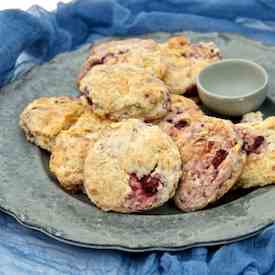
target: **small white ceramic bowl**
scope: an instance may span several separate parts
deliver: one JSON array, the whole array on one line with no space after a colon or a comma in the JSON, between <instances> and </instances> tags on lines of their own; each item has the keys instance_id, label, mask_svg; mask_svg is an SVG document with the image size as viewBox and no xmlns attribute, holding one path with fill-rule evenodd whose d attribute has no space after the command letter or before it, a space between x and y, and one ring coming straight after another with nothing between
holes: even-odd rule
<instances>
[{"instance_id":1,"label":"small white ceramic bowl","mask_svg":"<svg viewBox=\"0 0 275 275\"><path fill-rule=\"evenodd\" d=\"M210 109L222 115L235 116L239 116L258 109L265 99L267 94L268 75L264 68L252 61L240 59L226 59L210 65L200 72L197 78L197 84L199 95L203 103Z\"/></svg>"}]
</instances>

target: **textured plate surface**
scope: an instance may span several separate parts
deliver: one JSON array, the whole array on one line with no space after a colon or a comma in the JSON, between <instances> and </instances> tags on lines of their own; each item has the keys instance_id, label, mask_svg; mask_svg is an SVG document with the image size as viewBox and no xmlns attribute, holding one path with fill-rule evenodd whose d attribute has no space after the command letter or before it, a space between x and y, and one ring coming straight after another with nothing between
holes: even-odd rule
<instances>
[{"instance_id":1,"label":"textured plate surface","mask_svg":"<svg viewBox=\"0 0 275 275\"><path fill-rule=\"evenodd\" d=\"M185 214L176 211L172 205L168 204L163 208L143 214L134 214L130 215L111 213L105 213L97 209L81 196L71 196L60 189L48 172L48 155L26 141L18 125L18 116L27 103L38 97L58 95L77 95L74 83L81 65L88 53L88 46L84 47L74 52L62 54L47 64L36 67L19 79L0 91L0 208L13 216L20 222L27 226L41 231L53 237L76 245L100 248L109 248L133 251L158 250L176 250L201 245L212 245L224 243L248 237L255 233L275 220L275 187L272 186L255 190L224 203L203 211ZM269 98L261 108L266 116L275 115L275 106L272 100L275 96L275 79L271 77L275 74L275 49L234 35L224 34L202 34L188 33L192 40L211 40L217 43L225 57L238 58L248 58L264 66L270 75ZM166 39L170 34L151 34L155 39L162 40Z\"/></svg>"}]
</instances>

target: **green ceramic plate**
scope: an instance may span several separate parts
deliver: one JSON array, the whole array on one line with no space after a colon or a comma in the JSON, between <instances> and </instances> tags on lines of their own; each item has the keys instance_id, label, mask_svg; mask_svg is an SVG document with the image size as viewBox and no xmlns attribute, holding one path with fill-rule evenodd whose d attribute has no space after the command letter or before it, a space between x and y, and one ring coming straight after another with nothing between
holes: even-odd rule
<instances>
[{"instance_id":1,"label":"green ceramic plate","mask_svg":"<svg viewBox=\"0 0 275 275\"><path fill-rule=\"evenodd\" d=\"M245 193L230 194L215 206L206 210L193 213L184 214L177 211L172 203L168 203L163 207L150 212L129 215L112 213L105 213L95 208L83 195L75 196L65 193L48 173L48 154L27 142L18 126L18 116L27 103L38 97L60 95L77 95L77 91L74 86L74 81L84 60L88 53L88 47L86 46L76 51L60 55L50 62L44 65L35 67L29 72L0 91L0 208L13 216L24 225L43 232L62 241L81 246L99 248L108 248L132 251L165 250L177 250L202 245L214 245L233 241L248 237L252 235L275 220L275 190L274 186L259 189ZM275 75L275 49L234 35L224 34L202 34L188 33L193 40L211 40L217 43L225 57L238 58L247 58L257 62L265 67L270 76ZM275 106L272 101L275 96L275 78L270 77L269 98L261 108L267 117L275 113ZM170 34L159 34L148 35L161 41L166 39Z\"/></svg>"}]
</instances>

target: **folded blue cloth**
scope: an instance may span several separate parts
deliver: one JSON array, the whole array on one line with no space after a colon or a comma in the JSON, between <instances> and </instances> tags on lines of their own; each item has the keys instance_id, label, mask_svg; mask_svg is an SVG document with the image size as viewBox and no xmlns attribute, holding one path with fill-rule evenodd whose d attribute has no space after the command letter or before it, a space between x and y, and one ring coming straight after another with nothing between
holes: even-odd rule
<instances>
[{"instance_id":1,"label":"folded blue cloth","mask_svg":"<svg viewBox=\"0 0 275 275\"><path fill-rule=\"evenodd\" d=\"M115 35L143 34L147 32L166 31L170 32L191 30L201 32L226 32L241 33L249 37L268 43L275 43L275 2L271 0L243 0L238 2L230 0L149 0L82 0L64 4L60 3L57 10L51 13L35 5L27 12L16 10L8 10L0 12L0 36L2 40L0 48L0 86L23 70L27 63L39 63L44 62L61 52L72 50L84 43L89 42L101 37ZM23 55L19 56L24 51Z\"/></svg>"},{"instance_id":2,"label":"folded blue cloth","mask_svg":"<svg viewBox=\"0 0 275 275\"><path fill-rule=\"evenodd\" d=\"M57 11L50 13L37 6L32 7L28 12L17 10L8 10L0 12L0 87L26 70L33 64L43 63L59 53L75 49L82 44L105 36L116 35L142 34L146 32L165 31L184 31L189 30L203 32L232 32L239 33L264 42L275 44L275 2L271 0L244 0L240 1L224 0L109 0L83 0L72 2L68 4L59 4ZM78 248L63 244L34 231L26 229L4 214L0 214L0 273L9 275L18 274L68 274L117 274L121 275L136 274L164 274L203 275L207 274L222 275L238 275L275 274L275 225L269 227L256 236L247 240L224 246L211 248L197 248L175 253L145 253L137 254L113 251L106 251Z\"/></svg>"},{"instance_id":3,"label":"folded blue cloth","mask_svg":"<svg viewBox=\"0 0 275 275\"><path fill-rule=\"evenodd\" d=\"M255 237L232 244L219 247L205 248L195 248L180 252L134 253L130 253L107 250L97 250L73 247L59 242L46 236L41 233L25 228L3 213L0 217L0 275L39 275L43 274L52 275L141 275L215 275L257 275L262 274L271 275L275 275L275 225L271 226L263 231Z\"/></svg>"}]
</instances>

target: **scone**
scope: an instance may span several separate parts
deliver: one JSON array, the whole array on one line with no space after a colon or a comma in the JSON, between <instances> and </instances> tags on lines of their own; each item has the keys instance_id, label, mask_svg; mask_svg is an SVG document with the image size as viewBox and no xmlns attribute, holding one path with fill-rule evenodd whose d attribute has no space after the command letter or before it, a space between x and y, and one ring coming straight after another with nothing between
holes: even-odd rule
<instances>
[{"instance_id":1,"label":"scone","mask_svg":"<svg viewBox=\"0 0 275 275\"><path fill-rule=\"evenodd\" d=\"M172 93L178 94L193 93L196 88L195 81L196 83L196 78L200 71L208 65L221 59L221 54L219 50L216 45L212 42L204 42L193 44L184 36L178 36L170 39L166 42L161 45L161 59L166 65L166 72L163 80L170 88Z\"/></svg>"},{"instance_id":2,"label":"scone","mask_svg":"<svg viewBox=\"0 0 275 275\"><path fill-rule=\"evenodd\" d=\"M237 184L238 187L246 188L262 186L275 183L275 117L269 117L263 121L259 121L247 123L241 123L235 126L242 137L244 141L243 149L247 152L247 161L243 171L239 180Z\"/></svg>"},{"instance_id":3,"label":"scone","mask_svg":"<svg viewBox=\"0 0 275 275\"><path fill-rule=\"evenodd\" d=\"M20 125L24 131L27 139L31 142L37 145L46 150L51 151L56 137L62 130L66 130L74 124L83 112L88 108L82 99L64 96L62 97L43 97L35 100L28 105L20 115Z\"/></svg>"},{"instance_id":4,"label":"scone","mask_svg":"<svg viewBox=\"0 0 275 275\"><path fill-rule=\"evenodd\" d=\"M100 119L91 111L87 110L82 114L78 120L69 130L63 131L57 136L55 143L52 149L52 152L49 164L50 171L54 174L63 188L70 192L77 192L81 190L83 183L84 174L83 170L84 166L84 162L87 154L88 146L96 140L99 135L101 130L110 125L110 121Z\"/></svg>"},{"instance_id":5,"label":"scone","mask_svg":"<svg viewBox=\"0 0 275 275\"><path fill-rule=\"evenodd\" d=\"M194 122L201 118L204 114L196 104L196 103L191 100L183 96L177 95L171 95L171 108L167 115L158 123L159 127L169 135L177 142L178 138L179 140L182 132L183 133L182 129L190 125Z\"/></svg>"},{"instance_id":6,"label":"scone","mask_svg":"<svg viewBox=\"0 0 275 275\"><path fill-rule=\"evenodd\" d=\"M91 108L87 108L80 116L76 122L70 127L70 130L79 130L83 132L87 131L88 132L96 132L100 131L111 123L113 122L107 119L103 119L95 114L92 110Z\"/></svg>"},{"instance_id":7,"label":"scone","mask_svg":"<svg viewBox=\"0 0 275 275\"><path fill-rule=\"evenodd\" d=\"M145 121L151 121L159 119L166 115L170 106L170 97L168 88L163 82L144 70L143 68L127 64L118 64L114 65L102 65L93 67L80 82L80 89L81 93L88 97L94 112L100 117L110 119L114 121L119 121L126 118L137 118L142 119Z\"/></svg>"},{"instance_id":8,"label":"scone","mask_svg":"<svg viewBox=\"0 0 275 275\"><path fill-rule=\"evenodd\" d=\"M129 119L121 122L112 124L105 130L97 141L89 149L84 168L84 184L85 190L88 196L95 205L105 211L112 211L128 213L146 210L160 206L173 197L181 174L181 161L179 152L177 147L170 137L163 132L158 126L154 126L135 119Z\"/></svg>"},{"instance_id":9,"label":"scone","mask_svg":"<svg viewBox=\"0 0 275 275\"><path fill-rule=\"evenodd\" d=\"M182 159L183 165L183 175L175 196L175 202L179 209L186 212L192 211L204 208L209 204L214 202L227 193L239 178L245 163L246 155L242 150L242 140L237 133L233 125L230 121L205 116L198 121L185 128L181 136L181 140L178 144Z\"/></svg>"},{"instance_id":10,"label":"scone","mask_svg":"<svg viewBox=\"0 0 275 275\"><path fill-rule=\"evenodd\" d=\"M104 64L118 64L125 63L140 66L147 70L149 72L155 74L155 76L161 79L164 75L166 68L165 64L161 62L160 55L160 48L158 43L151 39L143 39L133 38L131 39L127 39L115 41L110 41L99 44L92 47L90 54L83 66L79 76L78 83L94 66Z\"/></svg>"},{"instance_id":11,"label":"scone","mask_svg":"<svg viewBox=\"0 0 275 275\"><path fill-rule=\"evenodd\" d=\"M74 193L81 191L83 185L84 173L83 174L84 163L89 145L95 142L99 134L96 132L82 131L79 129L69 130L63 131L59 134L53 147L52 152L50 159L49 166L50 171L55 175L59 182L62 187L67 191Z\"/></svg>"}]
</instances>

